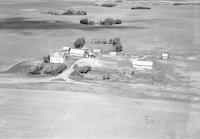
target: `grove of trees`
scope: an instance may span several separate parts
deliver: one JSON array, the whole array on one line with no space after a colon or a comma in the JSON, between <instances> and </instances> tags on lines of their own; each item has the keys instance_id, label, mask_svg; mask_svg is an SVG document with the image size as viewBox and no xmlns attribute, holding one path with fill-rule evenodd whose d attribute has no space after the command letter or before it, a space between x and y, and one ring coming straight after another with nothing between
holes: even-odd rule
<instances>
[{"instance_id":1,"label":"grove of trees","mask_svg":"<svg viewBox=\"0 0 200 139\"><path fill-rule=\"evenodd\" d=\"M120 41L120 38L113 38L115 39L110 39L110 45L111 43L114 48L116 52L119 52L123 50L123 47Z\"/></svg>"},{"instance_id":2,"label":"grove of trees","mask_svg":"<svg viewBox=\"0 0 200 139\"><path fill-rule=\"evenodd\" d=\"M85 44L86 43L84 37L80 38L78 38L74 43L74 47L77 48L83 48L83 47Z\"/></svg>"}]
</instances>

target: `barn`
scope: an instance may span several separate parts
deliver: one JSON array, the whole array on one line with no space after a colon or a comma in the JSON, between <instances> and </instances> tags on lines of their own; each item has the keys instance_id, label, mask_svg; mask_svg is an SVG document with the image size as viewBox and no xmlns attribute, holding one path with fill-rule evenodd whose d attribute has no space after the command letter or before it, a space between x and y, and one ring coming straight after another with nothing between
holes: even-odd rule
<instances>
[{"instance_id":1,"label":"barn","mask_svg":"<svg viewBox=\"0 0 200 139\"><path fill-rule=\"evenodd\" d=\"M70 49L70 56L81 57L86 57L87 55L86 50L82 49Z\"/></svg>"}]
</instances>

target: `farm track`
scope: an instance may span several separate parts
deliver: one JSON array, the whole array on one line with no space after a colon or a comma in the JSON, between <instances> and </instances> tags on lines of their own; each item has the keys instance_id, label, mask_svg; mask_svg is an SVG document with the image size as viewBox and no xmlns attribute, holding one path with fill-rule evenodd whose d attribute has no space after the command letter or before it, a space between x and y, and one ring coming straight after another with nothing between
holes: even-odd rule
<instances>
[{"instance_id":1,"label":"farm track","mask_svg":"<svg viewBox=\"0 0 200 139\"><path fill-rule=\"evenodd\" d=\"M86 59L81 59L77 60L69 69L67 69L60 74L55 77L51 77L35 78L12 78L0 77L0 83L5 83L9 84L18 83L37 83L52 82L62 82L60 81L55 81L57 80L62 79L66 82L69 83L82 84L86 84L84 85L88 84L86 83L75 81L69 78L70 75L73 71L74 65L78 64L79 63L84 61Z\"/></svg>"}]
</instances>

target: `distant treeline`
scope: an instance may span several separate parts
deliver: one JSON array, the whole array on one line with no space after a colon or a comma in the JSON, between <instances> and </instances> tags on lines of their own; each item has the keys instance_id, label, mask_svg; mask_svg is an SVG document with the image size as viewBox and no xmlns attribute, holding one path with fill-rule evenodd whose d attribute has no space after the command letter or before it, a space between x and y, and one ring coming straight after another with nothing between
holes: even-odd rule
<instances>
[{"instance_id":1,"label":"distant treeline","mask_svg":"<svg viewBox=\"0 0 200 139\"><path fill-rule=\"evenodd\" d=\"M105 25L111 25L118 24L122 24L122 21L119 19L106 18L105 20L100 20L99 22L95 23L94 21L90 20L89 21L86 17L85 19L81 19L80 22L81 24L92 25L96 24Z\"/></svg>"},{"instance_id":2,"label":"distant treeline","mask_svg":"<svg viewBox=\"0 0 200 139\"><path fill-rule=\"evenodd\" d=\"M99 6L108 7L114 7L118 5L114 3L96 3L95 6Z\"/></svg>"},{"instance_id":3,"label":"distant treeline","mask_svg":"<svg viewBox=\"0 0 200 139\"><path fill-rule=\"evenodd\" d=\"M174 6L185 5L200 5L200 3L184 3L176 2L178 3L173 3Z\"/></svg>"},{"instance_id":4,"label":"distant treeline","mask_svg":"<svg viewBox=\"0 0 200 139\"><path fill-rule=\"evenodd\" d=\"M45 12L43 13L54 15L87 15L87 12L85 11L77 11L69 9L70 10L56 11L51 11Z\"/></svg>"},{"instance_id":5,"label":"distant treeline","mask_svg":"<svg viewBox=\"0 0 200 139\"><path fill-rule=\"evenodd\" d=\"M139 6L137 7L132 7L132 10L143 9L152 9L149 7L145 7Z\"/></svg>"}]
</instances>

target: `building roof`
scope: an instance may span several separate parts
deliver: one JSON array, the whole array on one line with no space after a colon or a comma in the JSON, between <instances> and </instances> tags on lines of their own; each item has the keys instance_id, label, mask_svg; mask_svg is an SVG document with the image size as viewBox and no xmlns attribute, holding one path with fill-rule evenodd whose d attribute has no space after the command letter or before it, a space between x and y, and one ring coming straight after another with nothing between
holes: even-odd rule
<instances>
[{"instance_id":1,"label":"building roof","mask_svg":"<svg viewBox=\"0 0 200 139\"><path fill-rule=\"evenodd\" d=\"M50 53L50 57L63 58L64 56L65 55L61 52L55 52L51 54Z\"/></svg>"},{"instance_id":2,"label":"building roof","mask_svg":"<svg viewBox=\"0 0 200 139\"><path fill-rule=\"evenodd\" d=\"M88 48L84 47L80 49L87 50L87 49Z\"/></svg>"},{"instance_id":3,"label":"building roof","mask_svg":"<svg viewBox=\"0 0 200 139\"><path fill-rule=\"evenodd\" d=\"M169 56L169 53L165 52L165 53L160 54L163 56Z\"/></svg>"},{"instance_id":4,"label":"building roof","mask_svg":"<svg viewBox=\"0 0 200 139\"><path fill-rule=\"evenodd\" d=\"M96 51L96 53L100 53L101 51L101 49L93 49L94 54Z\"/></svg>"},{"instance_id":5,"label":"building roof","mask_svg":"<svg viewBox=\"0 0 200 139\"><path fill-rule=\"evenodd\" d=\"M68 51L72 48L68 47L64 47L66 46L62 47L63 50Z\"/></svg>"},{"instance_id":6,"label":"building roof","mask_svg":"<svg viewBox=\"0 0 200 139\"><path fill-rule=\"evenodd\" d=\"M87 50L81 49L71 49L70 52L70 54L75 54L84 55L86 51Z\"/></svg>"},{"instance_id":7,"label":"building roof","mask_svg":"<svg viewBox=\"0 0 200 139\"><path fill-rule=\"evenodd\" d=\"M144 66L153 67L153 61L142 61L134 59L131 59L132 65Z\"/></svg>"}]
</instances>

